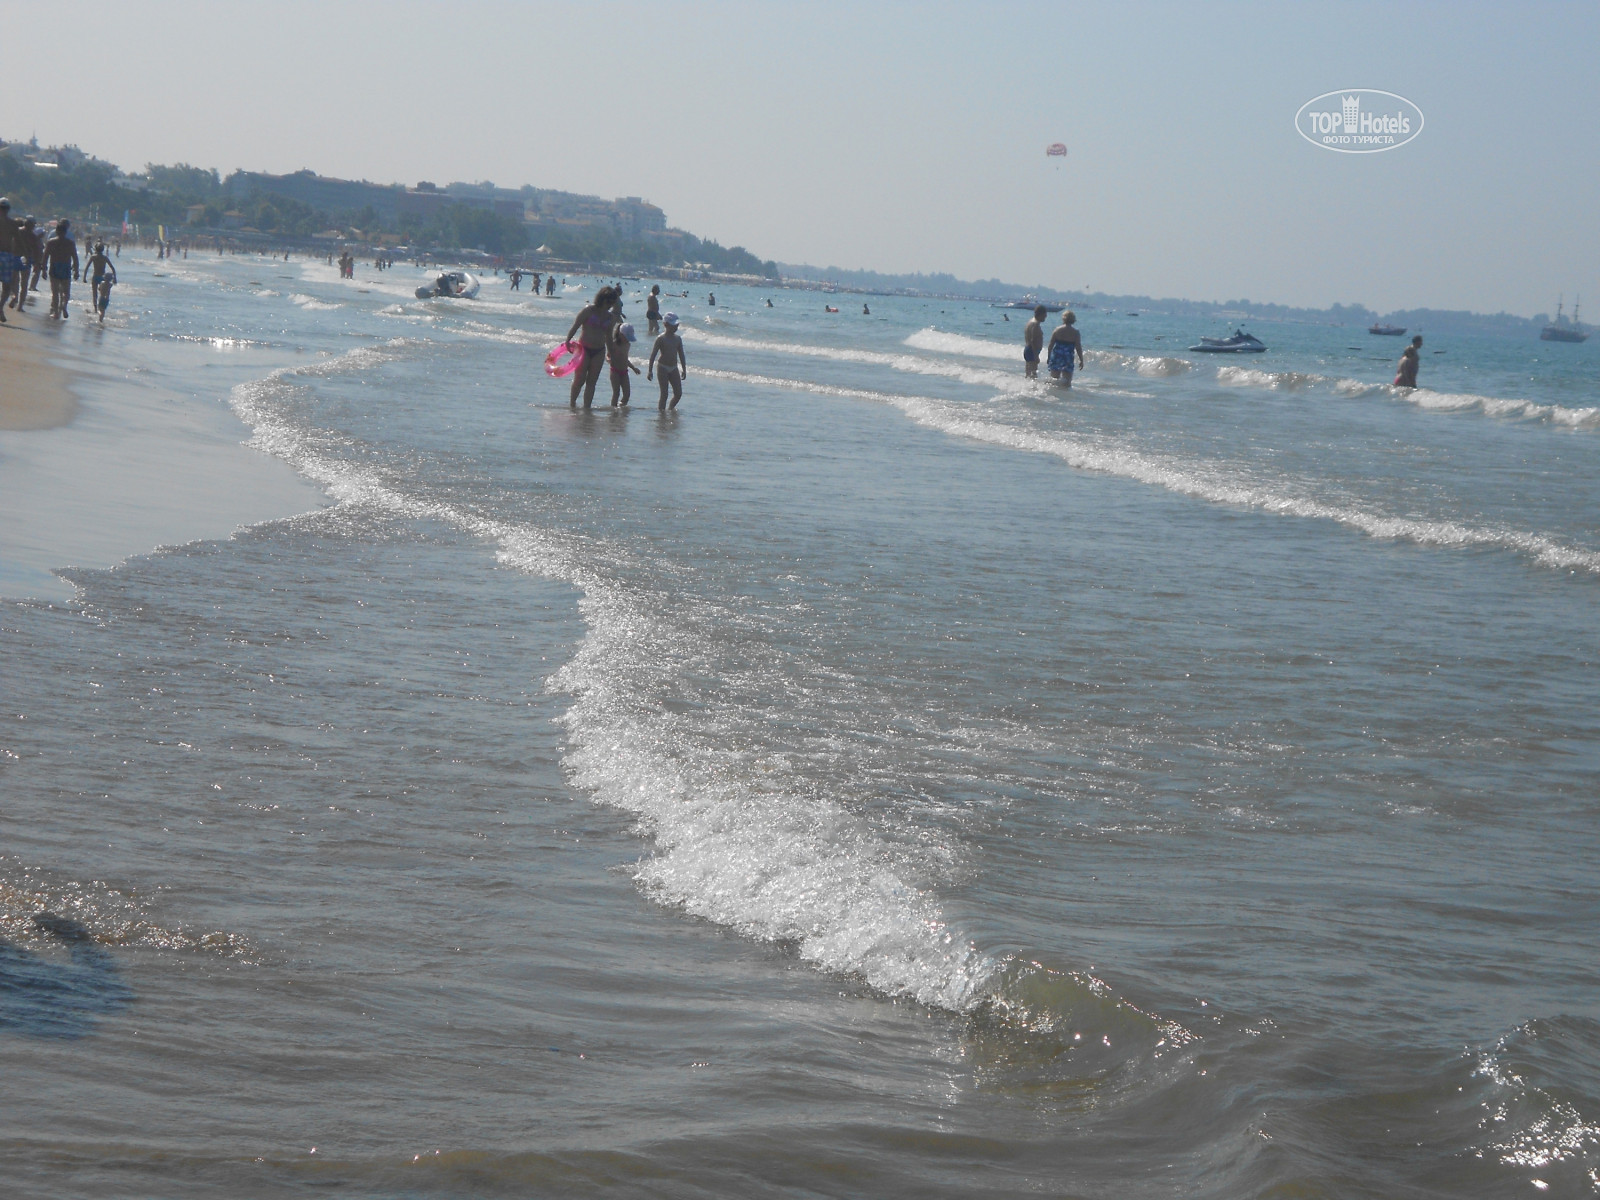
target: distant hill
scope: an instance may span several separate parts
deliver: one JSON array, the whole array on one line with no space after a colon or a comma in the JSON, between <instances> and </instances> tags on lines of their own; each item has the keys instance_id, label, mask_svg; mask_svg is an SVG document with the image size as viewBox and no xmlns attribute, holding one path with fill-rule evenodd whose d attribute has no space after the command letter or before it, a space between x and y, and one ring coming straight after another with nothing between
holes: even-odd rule
<instances>
[{"instance_id":1,"label":"distant hill","mask_svg":"<svg viewBox=\"0 0 1600 1200\"><path fill-rule=\"evenodd\" d=\"M1545 313L1527 319L1509 313L1482 314L1461 310L1412 309L1381 313L1360 304L1336 304L1324 309L1301 308L1241 298L1215 301L1057 290L1041 284L1024 285L995 279L963 280L949 274L894 274L797 264L776 264L785 281L832 284L846 290L996 301L1032 296L1047 301L1067 303L1086 309L1127 310L1211 319L1364 327L1380 322L1403 326L1412 331L1524 339L1536 336L1549 319Z\"/></svg>"}]
</instances>

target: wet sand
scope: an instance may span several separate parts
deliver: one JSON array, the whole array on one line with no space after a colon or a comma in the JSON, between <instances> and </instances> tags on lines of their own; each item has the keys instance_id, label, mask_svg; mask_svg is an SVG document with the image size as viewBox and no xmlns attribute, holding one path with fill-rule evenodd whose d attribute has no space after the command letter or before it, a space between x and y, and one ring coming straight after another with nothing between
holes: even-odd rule
<instances>
[{"instance_id":1,"label":"wet sand","mask_svg":"<svg viewBox=\"0 0 1600 1200\"><path fill-rule=\"evenodd\" d=\"M77 413L78 404L69 386L71 378L69 371L52 360L56 345L51 329L41 327L42 322L57 323L52 319L31 313L21 316L8 309L7 324L0 326L0 430L29 431L55 428L68 424Z\"/></svg>"}]
</instances>

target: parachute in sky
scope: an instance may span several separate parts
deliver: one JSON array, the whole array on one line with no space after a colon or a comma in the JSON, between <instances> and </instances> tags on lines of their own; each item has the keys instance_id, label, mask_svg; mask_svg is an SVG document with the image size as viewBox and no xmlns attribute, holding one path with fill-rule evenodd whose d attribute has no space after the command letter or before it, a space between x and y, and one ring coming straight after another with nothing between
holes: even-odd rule
<instances>
[{"instance_id":1,"label":"parachute in sky","mask_svg":"<svg viewBox=\"0 0 1600 1200\"><path fill-rule=\"evenodd\" d=\"M1046 149L1046 153L1047 157L1056 157L1065 158L1068 154L1068 148L1064 143L1056 142L1049 145Z\"/></svg>"}]
</instances>

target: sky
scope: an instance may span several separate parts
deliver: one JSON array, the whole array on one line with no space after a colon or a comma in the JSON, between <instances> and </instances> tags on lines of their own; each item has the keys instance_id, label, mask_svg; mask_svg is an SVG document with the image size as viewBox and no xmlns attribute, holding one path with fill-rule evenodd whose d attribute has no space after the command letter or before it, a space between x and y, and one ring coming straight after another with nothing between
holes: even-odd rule
<instances>
[{"instance_id":1,"label":"sky","mask_svg":"<svg viewBox=\"0 0 1600 1200\"><path fill-rule=\"evenodd\" d=\"M572 3L509 0L304 2L0 0L8 28L36 28L41 18L71 32L63 87L46 86L33 57L16 68L32 81L0 100L0 136L74 144L131 170L153 161L400 182L478 180L652 200L678 228L783 261L1196 299L1551 313L1558 293L1600 295L1600 161L1592 126L1600 105L1600 6L1590 0L1561 3L969 3ZM1294 115L1311 97L1345 87L1386 90L1412 100L1427 120L1415 141L1381 154L1330 154L1297 136ZM1043 153L1056 140L1070 148L1064 163Z\"/></svg>"}]
</instances>

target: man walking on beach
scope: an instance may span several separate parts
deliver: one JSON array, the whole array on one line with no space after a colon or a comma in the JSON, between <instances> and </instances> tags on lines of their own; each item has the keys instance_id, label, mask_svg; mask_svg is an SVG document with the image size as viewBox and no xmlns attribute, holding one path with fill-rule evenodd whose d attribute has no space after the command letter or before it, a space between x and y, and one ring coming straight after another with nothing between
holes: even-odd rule
<instances>
[{"instance_id":1,"label":"man walking on beach","mask_svg":"<svg viewBox=\"0 0 1600 1200\"><path fill-rule=\"evenodd\" d=\"M69 235L69 221L63 218L57 222L55 233L45 241L43 260L48 270L51 289L51 302L50 315L67 319L71 282L81 274L76 244Z\"/></svg>"},{"instance_id":2,"label":"man walking on beach","mask_svg":"<svg viewBox=\"0 0 1600 1200\"><path fill-rule=\"evenodd\" d=\"M16 287L16 278L19 261L15 253L16 242L20 232L19 227L10 216L10 204L8 199L0 197L0 323L6 323L4 310Z\"/></svg>"},{"instance_id":3,"label":"man walking on beach","mask_svg":"<svg viewBox=\"0 0 1600 1200\"><path fill-rule=\"evenodd\" d=\"M1046 306L1040 305L1035 308L1033 317L1025 324L1024 343L1025 377L1031 380L1036 379L1039 360L1045 340L1041 324L1048 312Z\"/></svg>"},{"instance_id":4,"label":"man walking on beach","mask_svg":"<svg viewBox=\"0 0 1600 1200\"><path fill-rule=\"evenodd\" d=\"M1397 387L1413 388L1417 387L1417 376L1420 363L1420 348L1423 343L1422 335L1415 335L1412 340L1411 345L1402 353L1393 385Z\"/></svg>"}]
</instances>

